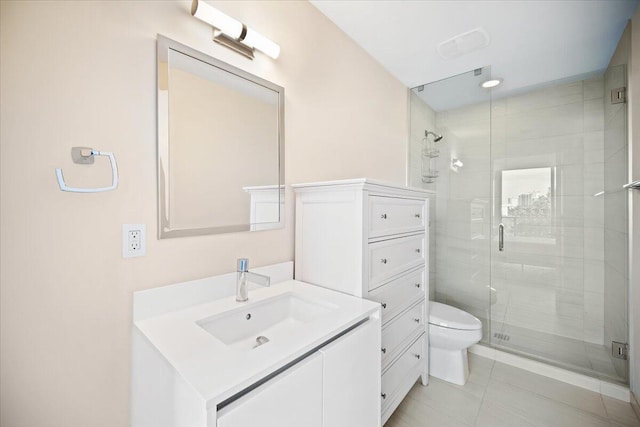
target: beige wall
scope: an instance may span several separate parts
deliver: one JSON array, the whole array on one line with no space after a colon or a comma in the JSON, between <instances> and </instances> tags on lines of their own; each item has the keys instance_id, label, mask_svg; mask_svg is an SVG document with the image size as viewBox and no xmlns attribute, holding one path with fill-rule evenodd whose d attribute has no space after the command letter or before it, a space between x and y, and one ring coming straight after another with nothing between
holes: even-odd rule
<instances>
[{"instance_id":1,"label":"beige wall","mask_svg":"<svg viewBox=\"0 0 640 427\"><path fill-rule=\"evenodd\" d=\"M285 87L286 183L365 176L404 184L406 174L407 108L406 89L306 1L213 2L223 11L243 21L281 44L282 56L274 62L261 54L252 62L212 42L212 29L189 15L190 2L154 1L86 1L16 2L0 1L0 130L1 260L0 423L3 427L36 426L126 426L129 420L130 336L132 291L233 271L236 257L247 256L257 266L293 259L293 203L287 199L287 224L284 230L164 240L156 240L156 123L155 88L156 34L162 34ZM108 167L100 157L92 168L71 163L69 149L78 144L115 152L122 177L118 190L101 194L61 193L55 180L54 167L62 167L70 184L88 186L109 181ZM121 259L121 224L145 223L148 229L146 257Z\"/></svg>"}]
</instances>

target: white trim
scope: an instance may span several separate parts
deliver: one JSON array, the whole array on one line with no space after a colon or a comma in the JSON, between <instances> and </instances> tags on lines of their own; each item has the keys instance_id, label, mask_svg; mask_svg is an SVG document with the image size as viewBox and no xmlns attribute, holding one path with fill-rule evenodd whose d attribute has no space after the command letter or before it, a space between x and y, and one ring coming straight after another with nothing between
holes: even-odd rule
<instances>
[{"instance_id":1,"label":"white trim","mask_svg":"<svg viewBox=\"0 0 640 427\"><path fill-rule=\"evenodd\" d=\"M479 344L470 347L469 351L480 356L484 357L519 368L582 388L613 398L626 402L630 402L630 391L628 387L623 386L557 367L492 348Z\"/></svg>"}]
</instances>

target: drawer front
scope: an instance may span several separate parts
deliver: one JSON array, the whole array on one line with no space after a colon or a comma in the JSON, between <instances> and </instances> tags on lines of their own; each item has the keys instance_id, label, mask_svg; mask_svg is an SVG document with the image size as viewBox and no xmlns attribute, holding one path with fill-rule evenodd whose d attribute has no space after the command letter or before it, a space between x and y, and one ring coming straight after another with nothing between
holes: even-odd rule
<instances>
[{"instance_id":1,"label":"drawer front","mask_svg":"<svg viewBox=\"0 0 640 427\"><path fill-rule=\"evenodd\" d=\"M424 314L425 302L414 306L390 322L386 327L382 329L382 342L381 346L383 366L389 360L394 357L402 344L413 334L420 330L426 331L424 319Z\"/></svg>"},{"instance_id":2,"label":"drawer front","mask_svg":"<svg viewBox=\"0 0 640 427\"><path fill-rule=\"evenodd\" d=\"M425 237L423 233L419 235L393 239L372 243L368 245L369 278L369 290L374 289L382 285L384 281L402 273L409 269L425 264Z\"/></svg>"},{"instance_id":3,"label":"drawer front","mask_svg":"<svg viewBox=\"0 0 640 427\"><path fill-rule=\"evenodd\" d=\"M377 237L394 234L408 232L421 231L425 231L425 200L408 199L389 197L369 196L369 237Z\"/></svg>"},{"instance_id":4,"label":"drawer front","mask_svg":"<svg viewBox=\"0 0 640 427\"><path fill-rule=\"evenodd\" d=\"M382 402L382 412L384 412L386 405L393 400L394 393L400 384L405 380L407 376L417 376L422 372L425 361L423 352L425 335L415 341L407 351L401 356L383 373L382 378L381 396Z\"/></svg>"},{"instance_id":5,"label":"drawer front","mask_svg":"<svg viewBox=\"0 0 640 427\"><path fill-rule=\"evenodd\" d=\"M384 324L398 314L413 302L421 298L425 299L426 280L425 269L421 268L387 283L368 293L367 298L380 303L382 307L382 323Z\"/></svg>"}]
</instances>

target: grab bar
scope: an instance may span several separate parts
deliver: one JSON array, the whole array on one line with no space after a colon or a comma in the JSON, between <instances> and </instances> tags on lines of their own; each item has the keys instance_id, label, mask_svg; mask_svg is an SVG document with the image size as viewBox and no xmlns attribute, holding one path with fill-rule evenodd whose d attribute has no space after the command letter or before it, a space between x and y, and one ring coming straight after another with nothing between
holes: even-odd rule
<instances>
[{"instance_id":1,"label":"grab bar","mask_svg":"<svg viewBox=\"0 0 640 427\"><path fill-rule=\"evenodd\" d=\"M500 223L499 226L499 251L504 251L504 224Z\"/></svg>"}]
</instances>

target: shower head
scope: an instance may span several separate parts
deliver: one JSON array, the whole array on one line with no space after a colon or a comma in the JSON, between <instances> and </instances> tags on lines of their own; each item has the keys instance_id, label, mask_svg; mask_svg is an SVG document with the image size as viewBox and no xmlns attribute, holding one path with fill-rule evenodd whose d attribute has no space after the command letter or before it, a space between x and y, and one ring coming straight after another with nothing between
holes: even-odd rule
<instances>
[{"instance_id":1,"label":"shower head","mask_svg":"<svg viewBox=\"0 0 640 427\"><path fill-rule=\"evenodd\" d=\"M425 137L428 137L429 134L433 135L434 139L434 142L439 142L441 139L442 141L443 136L439 134L437 134L431 131L425 130Z\"/></svg>"}]
</instances>

